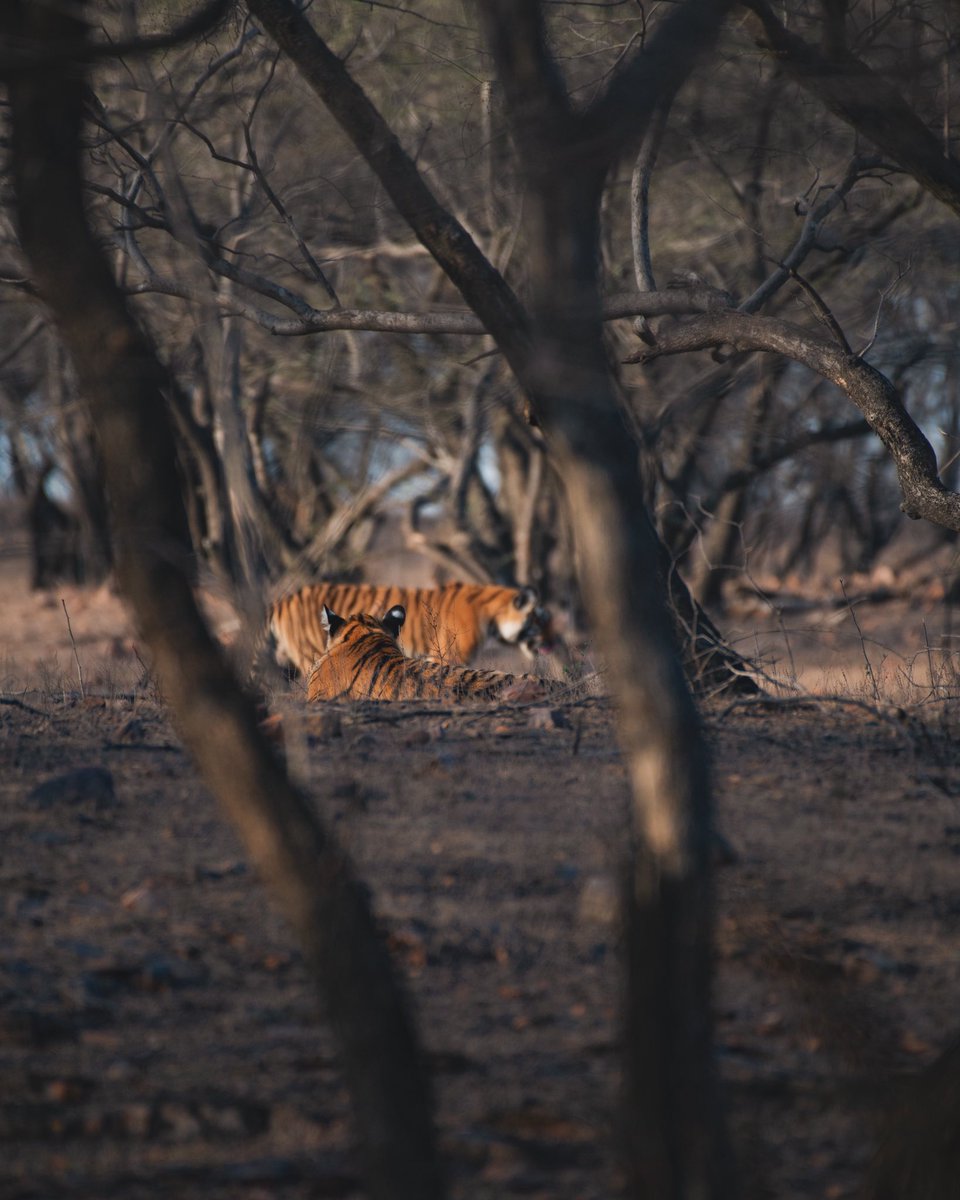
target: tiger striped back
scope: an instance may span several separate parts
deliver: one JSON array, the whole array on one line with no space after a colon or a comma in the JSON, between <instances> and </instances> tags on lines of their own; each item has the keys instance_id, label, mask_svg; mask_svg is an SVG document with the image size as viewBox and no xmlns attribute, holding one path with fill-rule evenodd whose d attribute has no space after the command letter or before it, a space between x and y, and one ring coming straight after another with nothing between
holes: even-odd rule
<instances>
[{"instance_id":1,"label":"tiger striped back","mask_svg":"<svg viewBox=\"0 0 960 1200\"><path fill-rule=\"evenodd\" d=\"M545 694L544 682L533 676L517 676L495 671L479 671L422 658L407 658L401 650L397 639L404 622L404 607L393 606L382 620L369 614L359 614L343 619L324 607L321 618L328 632L329 646L311 670L307 688L307 700L443 700L450 701L513 699L532 700Z\"/></svg>"},{"instance_id":2,"label":"tiger striped back","mask_svg":"<svg viewBox=\"0 0 960 1200\"><path fill-rule=\"evenodd\" d=\"M305 676L328 644L322 619L325 605L334 612L384 614L394 606L403 606L407 614L400 645L408 656L430 656L445 664L464 665L473 660L490 631L505 643L516 644L530 658L538 648L548 649L551 638L549 617L539 605L535 589L452 583L437 589L331 583L311 584L274 602L269 611L268 628L278 663L288 664Z\"/></svg>"}]
</instances>

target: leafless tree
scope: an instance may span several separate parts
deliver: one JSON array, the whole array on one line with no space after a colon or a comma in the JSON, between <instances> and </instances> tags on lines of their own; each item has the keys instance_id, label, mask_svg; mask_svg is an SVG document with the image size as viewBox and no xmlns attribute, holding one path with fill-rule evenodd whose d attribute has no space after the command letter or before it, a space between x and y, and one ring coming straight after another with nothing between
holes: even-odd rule
<instances>
[{"instance_id":1,"label":"leafless tree","mask_svg":"<svg viewBox=\"0 0 960 1200\"><path fill-rule=\"evenodd\" d=\"M367 1185L372 1196L432 1197L441 1193L428 1083L403 994L349 860L300 793L293 788L258 731L251 703L245 699L206 629L189 584L190 543L177 474L175 438L165 399L171 384L148 339L130 315L85 216L79 141L85 94L79 64L95 50L80 19L42 4L23 4L3 13L4 41L19 52L5 64L12 118L11 160L20 237L38 290L54 315L72 359L100 441L112 512L119 584L133 608L185 740L206 779L241 833L250 855L300 937L327 1015L338 1037L360 1134ZM217 1L200 12L206 23L221 17L225 6Z\"/></svg>"}]
</instances>

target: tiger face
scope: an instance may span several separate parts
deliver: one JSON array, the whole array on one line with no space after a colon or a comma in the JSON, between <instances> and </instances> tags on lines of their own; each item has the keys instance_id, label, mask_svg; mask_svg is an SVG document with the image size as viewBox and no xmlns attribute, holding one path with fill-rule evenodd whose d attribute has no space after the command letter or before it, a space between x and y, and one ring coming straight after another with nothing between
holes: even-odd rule
<instances>
[{"instance_id":1,"label":"tiger face","mask_svg":"<svg viewBox=\"0 0 960 1200\"><path fill-rule=\"evenodd\" d=\"M514 637L505 637L498 628L498 635L502 641L515 643L526 658L533 659L539 653L549 653L553 651L556 640L551 617L547 609L539 604L536 591L531 588L523 590L533 594L533 604L526 612L522 623Z\"/></svg>"},{"instance_id":2,"label":"tiger face","mask_svg":"<svg viewBox=\"0 0 960 1200\"><path fill-rule=\"evenodd\" d=\"M324 605L321 620L327 636L327 647L309 674L307 700L445 700L452 703L470 700L529 700L541 698L545 690L543 681L531 676L516 676L494 671L478 671L425 658L411 659L403 654L398 641L406 615L402 605L393 606L382 619L366 613L341 618Z\"/></svg>"},{"instance_id":3,"label":"tiger face","mask_svg":"<svg viewBox=\"0 0 960 1200\"><path fill-rule=\"evenodd\" d=\"M539 623L537 619L538 594L534 588L525 587L515 591L509 596L498 597L500 604L492 611L491 628L497 638L505 644L517 644L525 653L529 655L539 636Z\"/></svg>"}]
</instances>

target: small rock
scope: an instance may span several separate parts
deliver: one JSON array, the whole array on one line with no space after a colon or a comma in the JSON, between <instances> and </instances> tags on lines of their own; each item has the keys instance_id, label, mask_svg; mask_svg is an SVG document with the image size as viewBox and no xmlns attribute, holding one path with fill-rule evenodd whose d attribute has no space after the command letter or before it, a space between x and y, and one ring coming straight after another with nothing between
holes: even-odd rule
<instances>
[{"instance_id":1,"label":"small rock","mask_svg":"<svg viewBox=\"0 0 960 1200\"><path fill-rule=\"evenodd\" d=\"M149 881L141 885L128 890L120 897L120 905L127 910L142 914L154 914L166 911L166 906Z\"/></svg>"},{"instance_id":2,"label":"small rock","mask_svg":"<svg viewBox=\"0 0 960 1200\"><path fill-rule=\"evenodd\" d=\"M125 743L142 743L145 739L146 727L143 721L136 717L130 717L120 725L115 735L118 742Z\"/></svg>"},{"instance_id":3,"label":"small rock","mask_svg":"<svg viewBox=\"0 0 960 1200\"><path fill-rule=\"evenodd\" d=\"M891 589L895 587L896 583L896 575L894 570L889 564L883 563L875 567L870 576L870 582L874 588L882 588Z\"/></svg>"},{"instance_id":4,"label":"small rock","mask_svg":"<svg viewBox=\"0 0 960 1200\"><path fill-rule=\"evenodd\" d=\"M335 711L322 709L309 715L308 726L310 736L319 741L324 741L330 739L342 737L342 721L339 713Z\"/></svg>"},{"instance_id":5,"label":"small rock","mask_svg":"<svg viewBox=\"0 0 960 1200\"><path fill-rule=\"evenodd\" d=\"M597 874L588 878L581 889L578 907L578 918L581 923L608 926L616 925L619 921L619 890L613 876Z\"/></svg>"},{"instance_id":6,"label":"small rock","mask_svg":"<svg viewBox=\"0 0 960 1200\"><path fill-rule=\"evenodd\" d=\"M114 788L113 776L109 770L99 767L84 767L59 775L36 786L27 796L27 802L41 809L49 809L57 805L72 806L91 803L98 810L114 807L117 803Z\"/></svg>"},{"instance_id":7,"label":"small rock","mask_svg":"<svg viewBox=\"0 0 960 1200\"><path fill-rule=\"evenodd\" d=\"M233 876L240 876L246 874L248 869L246 861L241 860L229 860L221 863L206 865L197 865L194 872L196 880L217 880Z\"/></svg>"},{"instance_id":8,"label":"small rock","mask_svg":"<svg viewBox=\"0 0 960 1200\"><path fill-rule=\"evenodd\" d=\"M184 1104L170 1102L162 1104L159 1109L158 1116L163 1128L164 1135L172 1141L186 1141L193 1140L199 1137L202 1131L201 1123L189 1110Z\"/></svg>"},{"instance_id":9,"label":"small rock","mask_svg":"<svg viewBox=\"0 0 960 1200\"><path fill-rule=\"evenodd\" d=\"M500 697L503 703L525 703L543 698L545 694L545 688L539 679L532 677L527 678L519 677L516 681L504 688Z\"/></svg>"},{"instance_id":10,"label":"small rock","mask_svg":"<svg viewBox=\"0 0 960 1200\"><path fill-rule=\"evenodd\" d=\"M423 728L411 731L403 740L403 745L408 748L426 744L431 741L431 735L427 729Z\"/></svg>"},{"instance_id":11,"label":"small rock","mask_svg":"<svg viewBox=\"0 0 960 1200\"><path fill-rule=\"evenodd\" d=\"M528 713L528 724L531 729L549 731L567 729L571 727L570 722L566 714L562 709L538 706L530 709Z\"/></svg>"}]
</instances>

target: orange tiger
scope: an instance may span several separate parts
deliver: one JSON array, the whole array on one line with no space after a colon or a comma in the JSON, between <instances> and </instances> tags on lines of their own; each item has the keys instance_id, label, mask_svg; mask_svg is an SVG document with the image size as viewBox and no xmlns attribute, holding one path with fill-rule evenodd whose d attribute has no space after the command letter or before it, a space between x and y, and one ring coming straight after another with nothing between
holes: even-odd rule
<instances>
[{"instance_id":1,"label":"orange tiger","mask_svg":"<svg viewBox=\"0 0 960 1200\"><path fill-rule=\"evenodd\" d=\"M406 616L403 605L392 606L382 619L365 613L342 618L323 605L320 619L328 639L327 649L315 664L310 674L307 689L307 701L352 699L357 700L423 700L440 699L448 701L507 699L524 701L540 698L547 692L543 681L531 675L517 676L495 671L480 671L423 658L408 658L402 652L398 640Z\"/></svg>"},{"instance_id":2,"label":"orange tiger","mask_svg":"<svg viewBox=\"0 0 960 1200\"><path fill-rule=\"evenodd\" d=\"M489 632L495 634L503 643L516 644L530 658L538 648L550 649L551 639L549 616L538 604L538 594L532 587L515 588L454 582L437 589L419 589L388 586L323 583L309 585L274 602L268 613L268 632L277 661L306 675L326 648L327 638L322 616L324 605L340 613L384 614L393 606L402 606L408 615L400 646L410 656L430 656L450 665L467 665L476 655Z\"/></svg>"}]
</instances>

